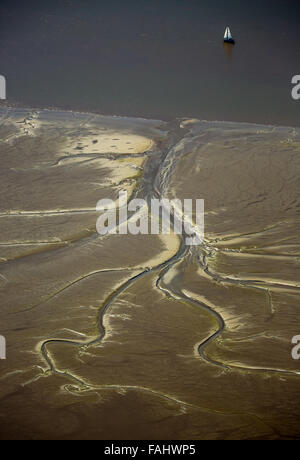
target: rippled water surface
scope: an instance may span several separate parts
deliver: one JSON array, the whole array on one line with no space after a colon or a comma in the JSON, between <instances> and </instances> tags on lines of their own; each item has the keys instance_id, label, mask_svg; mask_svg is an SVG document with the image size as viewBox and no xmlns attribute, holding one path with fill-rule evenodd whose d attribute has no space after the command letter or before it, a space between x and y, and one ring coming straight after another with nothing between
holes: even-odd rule
<instances>
[{"instance_id":1,"label":"rippled water surface","mask_svg":"<svg viewBox=\"0 0 300 460\"><path fill-rule=\"evenodd\" d=\"M298 0L258 0L249 2L245 0L53 0L37 1L1 0L0 11L0 73L6 76L8 85L8 102L23 107L50 107L109 114L170 120L180 117L194 117L211 120L243 121L292 126L299 126L300 104L291 97L292 77L299 74L300 51L299 30L300 4ZM229 24L236 41L236 47L223 47L223 33Z\"/></svg>"}]
</instances>

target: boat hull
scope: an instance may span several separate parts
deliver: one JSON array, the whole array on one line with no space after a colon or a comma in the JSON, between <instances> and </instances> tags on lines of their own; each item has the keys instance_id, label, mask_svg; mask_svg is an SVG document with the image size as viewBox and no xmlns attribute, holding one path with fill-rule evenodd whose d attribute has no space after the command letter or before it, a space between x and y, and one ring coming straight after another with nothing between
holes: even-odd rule
<instances>
[{"instance_id":1,"label":"boat hull","mask_svg":"<svg viewBox=\"0 0 300 460\"><path fill-rule=\"evenodd\" d=\"M235 44L235 40L233 39L224 39L224 43L228 43L234 45Z\"/></svg>"}]
</instances>

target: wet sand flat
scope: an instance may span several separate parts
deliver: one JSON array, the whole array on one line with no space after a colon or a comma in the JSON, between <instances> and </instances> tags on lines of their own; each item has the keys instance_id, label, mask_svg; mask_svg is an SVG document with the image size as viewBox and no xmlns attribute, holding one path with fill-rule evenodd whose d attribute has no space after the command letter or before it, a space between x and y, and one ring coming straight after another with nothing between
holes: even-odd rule
<instances>
[{"instance_id":1,"label":"wet sand flat","mask_svg":"<svg viewBox=\"0 0 300 460\"><path fill-rule=\"evenodd\" d=\"M0 439L274 439L299 437L299 363L291 358L291 338L300 333L298 316L300 251L299 230L300 129L234 123L181 120L170 122L41 110L3 109L0 113L1 198L0 207L0 333L7 339L7 360L0 360ZM127 190L129 197L150 199L154 197L205 199L205 241L199 246L189 247L179 235L97 235L96 228L98 199L107 198L117 201L120 190Z\"/></svg>"}]
</instances>

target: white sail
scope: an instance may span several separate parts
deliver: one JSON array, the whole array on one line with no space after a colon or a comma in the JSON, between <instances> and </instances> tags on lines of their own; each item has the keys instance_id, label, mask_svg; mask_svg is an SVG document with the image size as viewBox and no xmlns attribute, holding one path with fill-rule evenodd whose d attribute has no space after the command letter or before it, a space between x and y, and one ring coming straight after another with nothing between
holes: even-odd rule
<instances>
[{"instance_id":1,"label":"white sail","mask_svg":"<svg viewBox=\"0 0 300 460\"><path fill-rule=\"evenodd\" d=\"M225 31L224 39L232 39L232 35L231 34L230 29L228 26Z\"/></svg>"}]
</instances>

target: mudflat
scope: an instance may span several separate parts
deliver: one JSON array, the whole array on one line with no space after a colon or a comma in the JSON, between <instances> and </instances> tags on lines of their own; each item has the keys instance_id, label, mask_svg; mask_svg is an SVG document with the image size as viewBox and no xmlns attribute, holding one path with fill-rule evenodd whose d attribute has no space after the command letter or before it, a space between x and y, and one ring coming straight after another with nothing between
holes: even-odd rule
<instances>
[{"instance_id":1,"label":"mudflat","mask_svg":"<svg viewBox=\"0 0 300 460\"><path fill-rule=\"evenodd\" d=\"M59 111L3 108L0 113L1 200L0 205L0 332L7 340L7 360L0 360L0 438L7 439L256 439L299 438L299 361L291 359L292 337L300 334L298 317L300 260L299 213L300 129L294 128L184 119L168 122ZM205 239L202 245L189 247L179 235L98 235L96 231L96 203L103 198L117 200L120 190L126 190L129 197L191 198L205 200Z\"/></svg>"}]
</instances>

